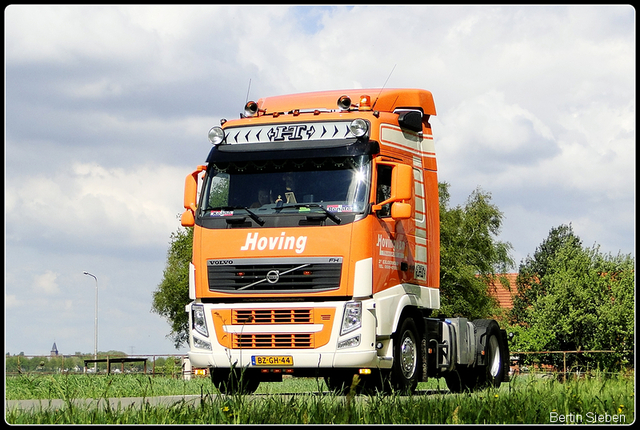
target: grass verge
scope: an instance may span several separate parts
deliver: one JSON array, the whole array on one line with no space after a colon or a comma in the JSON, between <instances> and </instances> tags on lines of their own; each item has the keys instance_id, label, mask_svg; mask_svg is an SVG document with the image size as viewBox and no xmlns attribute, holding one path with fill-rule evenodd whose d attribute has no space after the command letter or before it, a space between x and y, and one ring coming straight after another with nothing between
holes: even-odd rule
<instances>
[{"instance_id":1,"label":"grass verge","mask_svg":"<svg viewBox=\"0 0 640 430\"><path fill-rule=\"evenodd\" d=\"M391 395L351 396L337 396L326 393L316 380L303 378L287 380L283 383L261 384L259 391L265 394L258 396L219 396L207 378L185 381L162 378L120 376L103 377L89 376L77 380L52 377L40 377L18 382L7 379L7 398L23 393L39 399L45 393L67 400L65 406L57 409L41 407L35 410L6 409L6 421L11 424L288 424L540 424L568 422L584 423L629 424L635 420L634 377L606 377L599 375L565 382L533 377L518 377L496 389L491 389L476 393L450 394L445 391L428 391L410 396ZM73 398L97 398L139 396L143 397L183 394L199 394L202 400L196 404L181 402L168 406L152 406L148 403L126 407L114 406L93 407L72 405Z\"/></svg>"}]
</instances>

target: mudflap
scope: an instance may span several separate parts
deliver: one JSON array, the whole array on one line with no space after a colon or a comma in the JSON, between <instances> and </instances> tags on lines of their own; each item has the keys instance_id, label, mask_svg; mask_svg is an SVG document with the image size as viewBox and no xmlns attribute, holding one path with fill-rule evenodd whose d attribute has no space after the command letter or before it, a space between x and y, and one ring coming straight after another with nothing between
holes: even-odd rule
<instances>
[{"instance_id":1,"label":"mudflap","mask_svg":"<svg viewBox=\"0 0 640 430\"><path fill-rule=\"evenodd\" d=\"M509 374L510 372L510 354L508 342L508 337L505 329L500 329L500 343L501 355L506 358L502 362L503 368L503 377L502 382L509 382L510 378Z\"/></svg>"}]
</instances>

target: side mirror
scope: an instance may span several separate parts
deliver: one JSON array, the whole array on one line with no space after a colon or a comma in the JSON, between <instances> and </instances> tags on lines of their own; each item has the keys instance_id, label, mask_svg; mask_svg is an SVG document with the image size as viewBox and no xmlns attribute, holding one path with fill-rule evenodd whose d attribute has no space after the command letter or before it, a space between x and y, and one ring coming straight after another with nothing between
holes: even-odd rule
<instances>
[{"instance_id":1,"label":"side mirror","mask_svg":"<svg viewBox=\"0 0 640 430\"><path fill-rule=\"evenodd\" d=\"M181 225L184 227L193 227L195 223L195 217L194 212L190 209L189 209L184 212L183 213L181 217Z\"/></svg>"},{"instance_id":2,"label":"side mirror","mask_svg":"<svg viewBox=\"0 0 640 430\"><path fill-rule=\"evenodd\" d=\"M412 206L408 203L394 202L391 207L391 215L392 219L397 220L410 219L412 214Z\"/></svg>"},{"instance_id":3,"label":"side mirror","mask_svg":"<svg viewBox=\"0 0 640 430\"><path fill-rule=\"evenodd\" d=\"M373 206L373 211L380 211L384 205L391 203L391 216L395 219L407 219L411 217L412 207L410 203L404 201L410 201L412 196L413 178L413 168L409 165L392 162L382 161L378 161L378 164L392 166L391 181L391 193L389 198Z\"/></svg>"},{"instance_id":4,"label":"side mirror","mask_svg":"<svg viewBox=\"0 0 640 430\"><path fill-rule=\"evenodd\" d=\"M181 224L184 226L193 226L195 222L195 211L197 207L196 200L197 200L198 174L206 168L206 166L198 166L197 170L186 176L185 180L184 201L183 205L186 210L181 217Z\"/></svg>"},{"instance_id":5,"label":"side mirror","mask_svg":"<svg viewBox=\"0 0 640 430\"><path fill-rule=\"evenodd\" d=\"M392 192L391 198L395 201L410 200L412 195L413 173L413 169L411 166L404 164L396 164L393 169L392 174L391 192Z\"/></svg>"}]
</instances>

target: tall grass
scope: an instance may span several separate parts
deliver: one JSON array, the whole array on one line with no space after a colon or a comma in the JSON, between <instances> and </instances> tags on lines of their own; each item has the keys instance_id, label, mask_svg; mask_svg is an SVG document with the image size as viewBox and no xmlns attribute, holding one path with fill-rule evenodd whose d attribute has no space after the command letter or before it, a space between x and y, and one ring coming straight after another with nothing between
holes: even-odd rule
<instances>
[{"instance_id":1,"label":"tall grass","mask_svg":"<svg viewBox=\"0 0 640 430\"><path fill-rule=\"evenodd\" d=\"M462 424L540 424L551 423L563 416L566 421L581 416L584 424L599 418L612 422L614 415L618 422L629 424L635 420L634 376L606 378L598 375L589 378L575 379L562 383L555 380L530 377L520 377L498 388L475 393L451 394L443 390L406 396L397 395L339 396L326 393L315 379L296 379L277 384L261 384L260 390L267 393L259 396L220 396L206 378L189 381L140 377L125 381L129 376L120 378L91 376L73 381L64 379L21 383L34 388L31 399L47 391L63 399L79 398L88 393L93 397L116 397L115 393L145 392L147 396L177 394L199 394L202 401L195 403L179 402L170 406L152 406L148 403L126 407L105 405L100 407L80 407L67 401L67 406L58 409L44 408L23 411L16 408L6 411L6 421L13 424L41 424L66 423L89 424L128 424L135 423L158 424L363 424L437 424L441 423ZM296 388L304 393L282 395L274 392L277 386L290 393ZM12 387L14 381L7 380L8 393L18 394ZM117 387L129 383L130 389ZM29 392L29 387L21 392Z\"/></svg>"}]
</instances>

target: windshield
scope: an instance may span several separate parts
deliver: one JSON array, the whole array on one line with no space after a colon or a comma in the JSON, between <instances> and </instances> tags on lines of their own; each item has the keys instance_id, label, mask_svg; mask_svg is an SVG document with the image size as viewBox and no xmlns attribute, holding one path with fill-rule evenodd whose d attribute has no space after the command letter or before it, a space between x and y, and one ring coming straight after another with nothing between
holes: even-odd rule
<instances>
[{"instance_id":1,"label":"windshield","mask_svg":"<svg viewBox=\"0 0 640 430\"><path fill-rule=\"evenodd\" d=\"M327 215L337 215L341 213L355 213L364 211L368 203L370 176L370 156L360 155L353 157L335 157L304 159L212 163L209 168L202 195L200 216L203 218L228 217L236 215L247 215L255 220L261 216L307 213L323 213Z\"/></svg>"}]
</instances>

